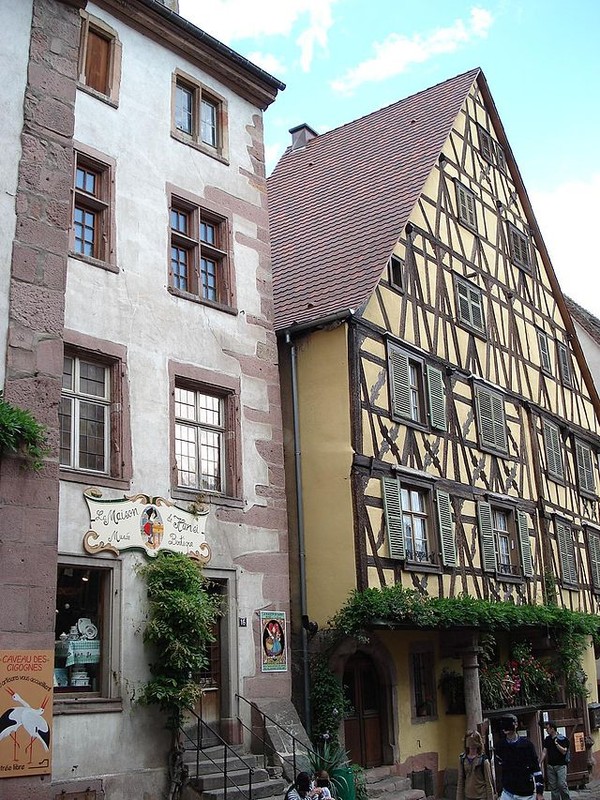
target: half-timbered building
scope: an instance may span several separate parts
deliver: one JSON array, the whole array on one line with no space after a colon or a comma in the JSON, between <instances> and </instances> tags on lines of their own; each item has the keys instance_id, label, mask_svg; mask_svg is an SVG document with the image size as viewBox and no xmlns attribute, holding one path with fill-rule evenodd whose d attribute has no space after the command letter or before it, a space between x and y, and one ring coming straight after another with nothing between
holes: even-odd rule
<instances>
[{"instance_id":1,"label":"half-timbered building","mask_svg":"<svg viewBox=\"0 0 600 800\"><path fill-rule=\"evenodd\" d=\"M422 597L468 597L495 603L557 607L596 614L600 589L600 520L598 506L599 398L484 74L478 68L319 136L305 124L291 130L292 142L269 179L276 322L280 342L289 472L291 567L298 587L293 595L295 647L307 654L316 622L322 630L355 590L400 586ZM350 703L341 734L353 760L367 767L391 763L401 775L428 768L441 783L444 769L455 766L466 725L492 721L508 704L517 711L521 725L540 747L539 722L548 708L577 741L570 773L584 781L594 740L586 703L596 699L594 653L589 646L580 659L581 678L590 692L576 700L558 690L553 703L530 703L505 695L491 709L481 684L483 634L477 629L401 625L371 630L368 643L345 639L330 654L330 665L344 683ZM515 643L542 665L553 645L547 629L535 626L495 636L495 664L512 657ZM442 691L445 675L464 677L466 708L453 709Z\"/></svg>"}]
</instances>

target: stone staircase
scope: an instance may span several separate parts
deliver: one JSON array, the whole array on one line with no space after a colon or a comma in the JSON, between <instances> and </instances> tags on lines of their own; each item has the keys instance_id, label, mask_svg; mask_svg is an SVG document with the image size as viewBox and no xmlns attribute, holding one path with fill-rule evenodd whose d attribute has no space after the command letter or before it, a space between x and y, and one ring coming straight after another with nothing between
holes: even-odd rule
<instances>
[{"instance_id":1,"label":"stone staircase","mask_svg":"<svg viewBox=\"0 0 600 800\"><path fill-rule=\"evenodd\" d=\"M275 797L281 800L289 783L279 776L272 774L273 770L259 767L259 757L262 764L262 758L244 751L242 745L234 746L227 753L227 793L224 784L224 749L221 744L200 751L198 770L196 770L196 749L186 749L184 761L189 771L189 780L182 795L182 800L226 800L248 800L250 777L252 781L252 800Z\"/></svg>"},{"instance_id":2,"label":"stone staircase","mask_svg":"<svg viewBox=\"0 0 600 800\"><path fill-rule=\"evenodd\" d=\"M411 788L411 779L407 777L402 777L392 774L392 768L388 766L383 766L365 770L366 788L369 800L422 800L426 797L425 792L421 789L415 789Z\"/></svg>"}]
</instances>

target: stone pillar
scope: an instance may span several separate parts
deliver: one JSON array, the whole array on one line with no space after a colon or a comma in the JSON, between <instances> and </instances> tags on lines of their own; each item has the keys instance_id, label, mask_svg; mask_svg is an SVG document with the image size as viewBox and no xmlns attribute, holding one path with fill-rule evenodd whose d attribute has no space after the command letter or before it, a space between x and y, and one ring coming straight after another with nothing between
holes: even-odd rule
<instances>
[{"instance_id":1,"label":"stone pillar","mask_svg":"<svg viewBox=\"0 0 600 800\"><path fill-rule=\"evenodd\" d=\"M475 730L483 720L479 678L479 669L478 660L479 648L473 647L474 648L463 651L462 660L465 699L466 721L467 730Z\"/></svg>"}]
</instances>

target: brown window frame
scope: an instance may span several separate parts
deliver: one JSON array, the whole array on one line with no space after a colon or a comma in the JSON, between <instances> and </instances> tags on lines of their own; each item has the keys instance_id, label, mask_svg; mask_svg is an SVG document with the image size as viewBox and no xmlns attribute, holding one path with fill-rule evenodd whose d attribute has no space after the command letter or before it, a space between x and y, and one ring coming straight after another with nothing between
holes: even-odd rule
<instances>
[{"instance_id":1,"label":"brown window frame","mask_svg":"<svg viewBox=\"0 0 600 800\"><path fill-rule=\"evenodd\" d=\"M429 643L419 643L411 646L409 654L409 668L411 699L411 716L413 724L438 719L437 696L437 687L435 677L435 653L433 645Z\"/></svg>"},{"instance_id":2,"label":"brown window frame","mask_svg":"<svg viewBox=\"0 0 600 800\"><path fill-rule=\"evenodd\" d=\"M229 217L205 206L202 200L187 193L172 189L169 193L169 290L172 294L234 313L233 265L231 255L231 221ZM185 254L186 278L184 285L176 266L184 260L176 257L176 253ZM173 225L175 213L188 220L186 230L182 230ZM214 238L211 242L204 234L209 229L213 230ZM214 269L208 270L208 264L212 264Z\"/></svg>"},{"instance_id":3,"label":"brown window frame","mask_svg":"<svg viewBox=\"0 0 600 800\"><path fill-rule=\"evenodd\" d=\"M91 480L96 485L118 488L129 489L132 473L131 448L131 433L128 384L127 379L127 349L121 345L92 337L73 331L65 330L65 355L102 366L107 369L108 391L108 451L106 455L106 469L101 471L80 468L76 460L69 465L59 464L59 474L61 480L90 484ZM72 396L71 392L65 391L65 396Z\"/></svg>"},{"instance_id":4,"label":"brown window frame","mask_svg":"<svg viewBox=\"0 0 600 800\"><path fill-rule=\"evenodd\" d=\"M192 499L201 494L211 498L211 502L218 503L238 500L242 496L240 403L240 384L239 379L208 369L175 362L169 362L170 399L171 461L172 465L171 496L180 499ZM177 458L175 433L178 420L176 413L176 392L179 388L196 393L201 393L220 399L223 407L221 464L222 468L222 484L220 490L216 491L198 486L187 486L180 484ZM201 424L194 421L195 426Z\"/></svg>"},{"instance_id":5,"label":"brown window frame","mask_svg":"<svg viewBox=\"0 0 600 800\"><path fill-rule=\"evenodd\" d=\"M79 52L78 77L78 88L114 106L118 106L121 72L122 47L116 30L99 18L92 15L86 11L80 10L82 19ZM90 67L90 34L108 43L108 49L106 61L106 73L103 89L94 86L89 77Z\"/></svg>"},{"instance_id":6,"label":"brown window frame","mask_svg":"<svg viewBox=\"0 0 600 800\"><path fill-rule=\"evenodd\" d=\"M70 234L70 256L111 271L117 272L115 245L114 196L115 192L114 181L115 164L114 160L88 147L75 142L73 176L71 231ZM78 235L78 230L82 224L82 220L78 218L80 211L83 215L83 225L89 222L89 217L93 217L93 240L91 244L91 252L87 252L79 246L80 239L85 243L85 233L83 239ZM79 181L80 171L94 177L94 188L91 192Z\"/></svg>"},{"instance_id":7,"label":"brown window frame","mask_svg":"<svg viewBox=\"0 0 600 800\"><path fill-rule=\"evenodd\" d=\"M172 137L226 163L228 158L228 119L227 102L224 97L205 85L201 81L178 69L172 75L172 106L171 133ZM178 98L180 89L188 93L190 100L189 125L182 125L178 118ZM215 111L214 127L215 135L210 137L205 136L206 125L203 114L204 106L210 106Z\"/></svg>"}]
</instances>

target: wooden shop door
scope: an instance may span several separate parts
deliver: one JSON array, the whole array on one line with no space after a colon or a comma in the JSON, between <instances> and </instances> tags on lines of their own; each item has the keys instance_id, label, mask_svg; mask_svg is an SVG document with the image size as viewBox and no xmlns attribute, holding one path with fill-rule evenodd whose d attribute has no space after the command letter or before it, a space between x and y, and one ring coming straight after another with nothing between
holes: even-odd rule
<instances>
[{"instance_id":1,"label":"wooden shop door","mask_svg":"<svg viewBox=\"0 0 600 800\"><path fill-rule=\"evenodd\" d=\"M382 765L381 706L381 689L377 674L372 660L364 654L358 652L348 660L344 672L343 681L348 699L352 707L351 711L344 719L345 748L349 751L351 761L368 768Z\"/></svg>"}]
</instances>

